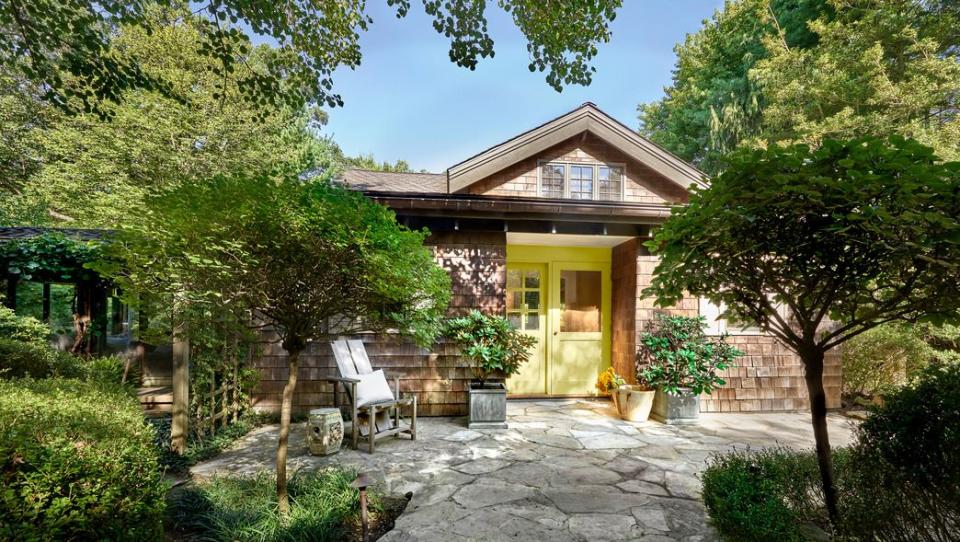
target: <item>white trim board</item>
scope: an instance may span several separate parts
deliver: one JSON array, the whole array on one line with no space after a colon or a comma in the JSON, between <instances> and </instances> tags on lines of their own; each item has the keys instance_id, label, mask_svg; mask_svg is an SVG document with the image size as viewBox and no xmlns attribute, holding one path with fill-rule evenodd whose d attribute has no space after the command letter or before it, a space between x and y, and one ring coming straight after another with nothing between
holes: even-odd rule
<instances>
[{"instance_id":1,"label":"white trim board","mask_svg":"<svg viewBox=\"0 0 960 542\"><path fill-rule=\"evenodd\" d=\"M611 248L635 238L630 236L598 235L560 234L517 233L507 232L507 245L553 246Z\"/></svg>"}]
</instances>

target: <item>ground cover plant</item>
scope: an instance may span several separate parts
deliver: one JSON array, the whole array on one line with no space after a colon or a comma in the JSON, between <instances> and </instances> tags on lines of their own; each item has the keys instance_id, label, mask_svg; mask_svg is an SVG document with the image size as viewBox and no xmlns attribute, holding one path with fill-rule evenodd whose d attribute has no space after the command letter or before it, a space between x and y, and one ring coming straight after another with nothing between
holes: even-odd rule
<instances>
[{"instance_id":1,"label":"ground cover plant","mask_svg":"<svg viewBox=\"0 0 960 542\"><path fill-rule=\"evenodd\" d=\"M71 539L156 540L162 538L162 521L166 488L153 444L153 429L145 422L139 404L127 388L77 380L56 378L39 380L25 379L0 380L0 529L0 539L38 540Z\"/></svg>"},{"instance_id":2,"label":"ground cover plant","mask_svg":"<svg viewBox=\"0 0 960 542\"><path fill-rule=\"evenodd\" d=\"M247 411L235 421L209 435L201 435L193 434L188 438L186 448L182 454L174 452L171 447L170 431L172 419L168 417L149 419L156 431L155 445L159 451L161 466L174 473L185 473L190 466L214 457L228 448L239 439L254 429L265 423L265 418L254 412Z\"/></svg>"},{"instance_id":3,"label":"ground cover plant","mask_svg":"<svg viewBox=\"0 0 960 542\"><path fill-rule=\"evenodd\" d=\"M359 513L359 491L349 486L357 475L356 471L333 468L309 473L298 473L291 477L288 484L290 511L285 517L280 513L272 473L262 473L252 476L222 476L194 483L172 495L169 522L180 534L205 540L229 542L262 541L292 542L299 541L332 542L345 540L351 529L351 524ZM368 496L372 513L375 517L383 509L379 495L371 490Z\"/></svg>"}]
</instances>

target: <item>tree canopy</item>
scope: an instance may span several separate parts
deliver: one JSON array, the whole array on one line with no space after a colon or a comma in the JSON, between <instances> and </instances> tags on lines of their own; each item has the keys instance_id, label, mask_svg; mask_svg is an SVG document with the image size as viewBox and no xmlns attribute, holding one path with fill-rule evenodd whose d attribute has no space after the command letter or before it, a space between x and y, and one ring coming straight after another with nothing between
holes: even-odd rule
<instances>
[{"instance_id":1,"label":"tree canopy","mask_svg":"<svg viewBox=\"0 0 960 542\"><path fill-rule=\"evenodd\" d=\"M741 146L760 147L774 143L804 142L816 146L823 140L895 133L914 138L934 147L944 159L960 158L960 118L957 114L957 97L960 93L960 65L957 54L960 43L960 12L955 2L910 0L730 0L701 30L676 47L677 59L672 85L665 89L665 98L639 107L642 133L711 174L722 170L723 155Z\"/></svg>"},{"instance_id":2,"label":"tree canopy","mask_svg":"<svg viewBox=\"0 0 960 542\"><path fill-rule=\"evenodd\" d=\"M275 331L288 355L288 379L282 395L280 436L277 458L277 487L281 513L286 513L289 506L286 490L286 454L293 397L299 368L299 355L311 340L361 332L394 330L420 344L429 345L440 331L450 295L450 278L423 243L427 233L408 230L396 222L393 212L358 193L320 179L306 180L290 175L278 177L262 176L217 177L203 182L185 183L149 201L149 220L125 226L111 246L117 263L107 262L104 271L116 279L132 301L164 294L177 313L174 317L174 329L207 325L210 314L236 319L249 310L247 325L262 324Z\"/></svg>"},{"instance_id":3,"label":"tree canopy","mask_svg":"<svg viewBox=\"0 0 960 542\"><path fill-rule=\"evenodd\" d=\"M960 162L942 163L930 147L893 135L887 140L869 137L843 142L826 139L816 151L803 144L737 151L728 160L729 168L714 178L709 189L694 190L688 206L676 209L646 245L660 257L651 286L643 292L668 307L688 295L706 298L725 308L725 317L748 324L757 324L799 355L804 366L828 508L835 520L836 511L825 419L826 411L822 379L824 355L828 350L883 323L899 321L940 323L956 318L960 300Z\"/></svg>"},{"instance_id":4,"label":"tree canopy","mask_svg":"<svg viewBox=\"0 0 960 542\"><path fill-rule=\"evenodd\" d=\"M213 0L197 3L175 0L126 2L118 0L10 1L0 4L0 63L42 87L45 99L65 110L95 112L106 117L113 113L103 102L120 103L128 90L154 90L173 100L185 101L190 98L177 90L176 80L142 69L136 59L111 46L111 36L121 27L136 26L147 32L153 31L151 12L155 7L169 8L200 21L197 40L211 76L216 79L215 98L235 86L249 102L264 107L282 105L296 110L310 103L333 106L343 102L334 90L333 73L339 67L355 68L362 61L359 37L373 23L364 0L329 2L297 0L280 4L267 0ZM546 81L558 91L566 84L589 84L594 69L590 63L597 53L597 44L610 40L609 22L613 20L622 0L567 0L545 3L534 0L498 0L497 5L508 13L527 40L531 71L547 71ZM480 59L494 56L494 43L487 26L486 2L423 0L424 11L432 18L434 30L450 39L449 59L459 65L474 70ZM249 61L258 40L275 44L264 62L251 67ZM412 6L410 0L386 0L398 17L405 17Z\"/></svg>"},{"instance_id":5,"label":"tree canopy","mask_svg":"<svg viewBox=\"0 0 960 542\"><path fill-rule=\"evenodd\" d=\"M238 87L221 88L221 79L210 69L215 63L202 53L202 21L174 11L150 10L151 30L135 25L121 27L111 38L110 47L135 61L143 73L170 81L171 89L190 100L179 101L148 89L125 90L119 103L103 102L102 107L110 111L110 121L91 113L66 114L42 100L37 86L14 70L0 70L0 80L10 92L0 99L0 133L5 143L0 153L0 188L11 195L0 203L0 222L40 225L67 221L72 226L109 227L141 215L143 200L188 180L291 167L307 173L334 167L340 149L318 133L326 114L317 109L277 107L260 116L256 105L244 100ZM247 66L265 65L273 53L267 45L253 48L247 58Z\"/></svg>"}]
</instances>

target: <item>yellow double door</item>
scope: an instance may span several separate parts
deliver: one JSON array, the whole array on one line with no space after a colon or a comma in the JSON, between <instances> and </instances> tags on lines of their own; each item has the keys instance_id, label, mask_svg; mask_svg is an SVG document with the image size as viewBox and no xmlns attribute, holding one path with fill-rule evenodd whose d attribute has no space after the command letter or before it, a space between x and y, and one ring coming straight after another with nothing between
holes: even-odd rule
<instances>
[{"instance_id":1,"label":"yellow double door","mask_svg":"<svg viewBox=\"0 0 960 542\"><path fill-rule=\"evenodd\" d=\"M587 247L552 247L507 245L506 317L514 327L537 339L530 359L519 372L508 380L508 391L511 395L534 396L554 395L563 396L595 394L596 376L610 365L610 249Z\"/></svg>"}]
</instances>

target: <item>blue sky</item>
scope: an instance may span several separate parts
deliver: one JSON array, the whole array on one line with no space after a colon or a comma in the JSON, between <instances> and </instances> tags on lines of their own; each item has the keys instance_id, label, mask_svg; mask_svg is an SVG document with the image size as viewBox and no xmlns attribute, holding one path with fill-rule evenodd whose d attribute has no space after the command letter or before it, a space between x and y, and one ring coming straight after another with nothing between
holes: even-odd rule
<instances>
[{"instance_id":1,"label":"blue sky","mask_svg":"<svg viewBox=\"0 0 960 542\"><path fill-rule=\"evenodd\" d=\"M543 73L529 73L525 39L494 2L488 2L489 30L495 42L496 57L482 60L475 71L455 66L448 58L448 40L434 31L419 2L413 2L407 18L397 20L384 0L368 2L374 23L361 38L363 62L356 70L340 69L334 76L335 88L346 104L329 110L329 123L325 130L350 155L371 153L380 161L406 160L415 170L442 171L461 160L590 100L632 128L637 126L636 104L658 99L670 79L675 59L673 47L722 6L722 0L625 0L612 27L612 41L602 46L594 64L598 68L590 87L569 86L559 94L546 83Z\"/></svg>"}]
</instances>

